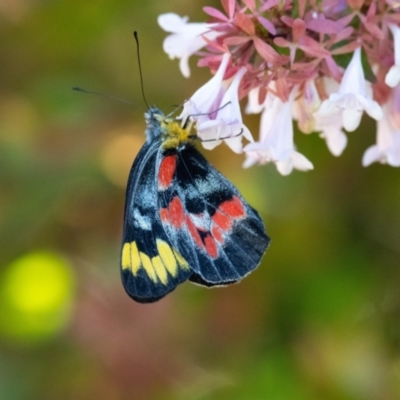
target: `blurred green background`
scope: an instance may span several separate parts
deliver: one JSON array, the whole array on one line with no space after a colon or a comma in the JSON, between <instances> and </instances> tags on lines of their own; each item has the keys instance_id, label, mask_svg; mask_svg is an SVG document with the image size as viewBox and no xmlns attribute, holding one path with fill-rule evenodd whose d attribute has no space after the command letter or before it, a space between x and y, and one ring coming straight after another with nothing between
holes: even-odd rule
<instances>
[{"instance_id":1,"label":"blurred green background","mask_svg":"<svg viewBox=\"0 0 400 400\"><path fill-rule=\"evenodd\" d=\"M204 21L203 5L220 6L218 1L151 1L5 0L0 2L0 244L0 398L8 400L42 399L141 399L317 400L400 399L400 300L399 287L400 189L399 170L377 164L366 169L361 166L362 152L375 141L375 123L366 118L357 132L349 134L349 146L340 158L333 157L317 134L307 135L296 133L297 148L313 162L316 170L282 177L272 165L245 170L241 169L242 158L223 146L206 154L213 164L238 186L247 200L260 211L273 242L259 269L238 285L212 291L185 283L163 300L151 305L136 304L124 293L119 276L119 258L126 179L132 162L144 140L144 105L141 97L133 30L139 31L147 99L163 109L182 102L210 77L209 71L195 67L195 59L191 59L192 77L187 80L180 75L177 61L170 61L161 49L165 34L157 25L157 15L171 11L190 16L192 21ZM74 92L70 88L76 85L132 100L134 106ZM245 121L257 137L259 116L245 116Z\"/></svg>"}]
</instances>

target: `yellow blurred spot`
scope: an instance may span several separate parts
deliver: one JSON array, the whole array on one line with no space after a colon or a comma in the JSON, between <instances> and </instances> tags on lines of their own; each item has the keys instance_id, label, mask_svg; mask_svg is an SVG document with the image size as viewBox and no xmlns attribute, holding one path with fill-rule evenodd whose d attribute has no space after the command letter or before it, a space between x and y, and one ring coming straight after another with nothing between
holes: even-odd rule
<instances>
[{"instance_id":1,"label":"yellow blurred spot","mask_svg":"<svg viewBox=\"0 0 400 400\"><path fill-rule=\"evenodd\" d=\"M144 132L135 132L130 125L130 127L112 133L113 137L106 145L103 152L101 160L103 169L108 179L117 186L126 187L128 177L133 161L146 139Z\"/></svg>"},{"instance_id":2,"label":"yellow blurred spot","mask_svg":"<svg viewBox=\"0 0 400 400\"><path fill-rule=\"evenodd\" d=\"M43 312L59 306L64 300L68 291L71 278L70 273L61 260L50 254L32 254L18 260L11 265L8 275L7 284L8 294L14 305L22 311L29 312Z\"/></svg>"},{"instance_id":3,"label":"yellow blurred spot","mask_svg":"<svg viewBox=\"0 0 400 400\"><path fill-rule=\"evenodd\" d=\"M45 252L35 252L22 257L13 262L6 270L0 282L0 329L5 333L14 337L33 338L45 336L58 331L67 323L73 296L74 280L71 268L64 259L54 254Z\"/></svg>"}]
</instances>

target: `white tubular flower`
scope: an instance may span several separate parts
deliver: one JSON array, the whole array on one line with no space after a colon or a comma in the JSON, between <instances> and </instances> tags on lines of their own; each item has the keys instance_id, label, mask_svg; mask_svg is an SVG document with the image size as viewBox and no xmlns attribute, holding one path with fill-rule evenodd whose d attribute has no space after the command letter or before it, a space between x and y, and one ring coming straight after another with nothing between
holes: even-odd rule
<instances>
[{"instance_id":1,"label":"white tubular flower","mask_svg":"<svg viewBox=\"0 0 400 400\"><path fill-rule=\"evenodd\" d=\"M205 84L201 87L192 95L190 99L185 102L182 114L181 114L180 118L184 119L190 116L194 116L197 114L205 114L218 109L218 106L223 96L224 92L222 85L225 72L227 68L230 58L230 54L226 53L222 58L221 63L215 75Z\"/></svg>"},{"instance_id":2,"label":"white tubular flower","mask_svg":"<svg viewBox=\"0 0 400 400\"><path fill-rule=\"evenodd\" d=\"M330 114L337 108L342 111L342 119L343 127L348 131L354 131L359 125L364 110L374 119L379 120L383 117L382 108L376 101L374 101L368 92L370 92L370 88L365 80L364 74L361 62L361 49L359 48L354 51L352 59L343 76L338 92L331 94L329 98L322 103L319 112L322 115Z\"/></svg>"},{"instance_id":3,"label":"white tubular flower","mask_svg":"<svg viewBox=\"0 0 400 400\"><path fill-rule=\"evenodd\" d=\"M393 88L399 84L400 80L400 29L397 25L390 24L389 27L391 31L393 36L394 46L394 65L391 67L386 75L385 80L386 85Z\"/></svg>"},{"instance_id":4,"label":"white tubular flower","mask_svg":"<svg viewBox=\"0 0 400 400\"><path fill-rule=\"evenodd\" d=\"M345 134L342 129L342 124L340 112L336 112L325 116L321 116L317 113L315 116L316 118L315 131L321 131L320 137L325 139L327 146L331 153L335 156L340 156L343 152L347 144L348 140Z\"/></svg>"},{"instance_id":5,"label":"white tubular flower","mask_svg":"<svg viewBox=\"0 0 400 400\"><path fill-rule=\"evenodd\" d=\"M279 172L283 175L287 175L291 173L293 168L305 171L313 168L312 163L305 157L296 151L293 142L293 125L291 115L292 100L284 103L278 97L273 97L272 107L265 108L262 114L261 118L260 141L248 144L244 149L246 153L246 159L243 166L246 168L251 166L256 163L265 164L269 162L274 162ZM268 94L266 101L271 101L268 97L273 95Z\"/></svg>"},{"instance_id":6,"label":"white tubular flower","mask_svg":"<svg viewBox=\"0 0 400 400\"><path fill-rule=\"evenodd\" d=\"M394 128L390 120L389 111L385 106L385 116L382 120L378 121L377 132L377 143L366 150L363 156L362 162L363 166L368 166L374 162L386 163L395 167L400 167L400 129Z\"/></svg>"},{"instance_id":7,"label":"white tubular flower","mask_svg":"<svg viewBox=\"0 0 400 400\"><path fill-rule=\"evenodd\" d=\"M314 113L317 111L321 104L321 102L315 83L314 79L310 79L305 82L302 92L302 94L294 103L293 112L293 116L297 121L299 129L304 133L308 134L315 131L315 126L316 122Z\"/></svg>"},{"instance_id":8,"label":"white tubular flower","mask_svg":"<svg viewBox=\"0 0 400 400\"><path fill-rule=\"evenodd\" d=\"M314 112L315 122L315 131L320 132L320 137L325 139L328 148L333 155L340 156L347 145L348 140L343 130L341 114L341 110L336 107L331 107L330 112L321 113L319 108L315 114ZM325 90L329 93L338 91L339 84L331 78L324 78L324 84Z\"/></svg>"},{"instance_id":9,"label":"white tubular flower","mask_svg":"<svg viewBox=\"0 0 400 400\"><path fill-rule=\"evenodd\" d=\"M248 144L244 149L246 156L243 166L245 168L252 166L258 162L261 165L274 161L272 152L268 145L267 140L273 125L273 122L277 117L279 110L279 102L277 98L269 92L262 106L263 110L260 121L260 126L259 141Z\"/></svg>"},{"instance_id":10,"label":"white tubular flower","mask_svg":"<svg viewBox=\"0 0 400 400\"><path fill-rule=\"evenodd\" d=\"M264 108L264 104L259 104L259 87L255 88L254 88L249 92L248 97L248 103L246 106L245 112L248 114L257 114L262 112Z\"/></svg>"},{"instance_id":11,"label":"white tubular flower","mask_svg":"<svg viewBox=\"0 0 400 400\"><path fill-rule=\"evenodd\" d=\"M158 23L163 30L173 33L166 37L163 43L164 51L168 54L171 59L178 58L180 59L180 69L184 77L190 77L190 70L188 61L190 56L198 51L207 44L202 35L206 34L208 39L213 40L222 33L210 30L216 24L198 23L188 23L188 17L180 17L179 15L172 13L167 13L159 16L158 19Z\"/></svg>"},{"instance_id":12,"label":"white tubular flower","mask_svg":"<svg viewBox=\"0 0 400 400\"><path fill-rule=\"evenodd\" d=\"M390 96L389 101L385 104L390 108L388 117L389 117L392 126L396 129L400 129L400 85L399 85L392 89Z\"/></svg>"},{"instance_id":13,"label":"white tubular flower","mask_svg":"<svg viewBox=\"0 0 400 400\"><path fill-rule=\"evenodd\" d=\"M238 94L239 83L246 72L246 68L241 68L234 77L227 90L223 89L223 78L230 59L230 54L224 54L221 63L217 72L208 82L195 92L193 96L184 104L184 109L180 117L184 120L189 117L196 122L196 126L199 136L203 141L203 147L210 150L216 147L224 140L227 144L235 153L242 153L242 136L245 136L249 141L253 141L251 134L247 127L243 123L240 108Z\"/></svg>"},{"instance_id":14,"label":"white tubular flower","mask_svg":"<svg viewBox=\"0 0 400 400\"><path fill-rule=\"evenodd\" d=\"M223 139L229 147L236 153L242 153L242 137L245 136L249 141L253 141L251 134L247 127L243 124L238 95L239 83L246 72L246 68L242 67L235 75L230 85L215 109L219 109L216 113L212 113L212 108L210 114L200 116L197 121L197 130L200 138L208 141L202 143L204 148L211 150L221 143Z\"/></svg>"}]
</instances>

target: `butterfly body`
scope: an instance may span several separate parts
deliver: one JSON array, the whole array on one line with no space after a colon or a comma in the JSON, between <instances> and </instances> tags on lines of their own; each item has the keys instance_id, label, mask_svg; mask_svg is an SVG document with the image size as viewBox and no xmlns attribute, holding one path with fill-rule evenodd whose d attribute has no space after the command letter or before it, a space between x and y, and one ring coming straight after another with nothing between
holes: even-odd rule
<instances>
[{"instance_id":1,"label":"butterfly body","mask_svg":"<svg viewBox=\"0 0 400 400\"><path fill-rule=\"evenodd\" d=\"M145 115L147 125L146 132L147 140L134 161L129 177L126 198L123 240L121 255L121 277L126 291L136 301L146 303L157 301L173 290L181 283L187 280L207 287L227 285L239 281L257 267L270 242L258 213L244 200L237 189L207 161L195 147L196 136L190 134L190 129L182 126L179 120L166 118L158 108L152 106Z\"/></svg>"}]
</instances>

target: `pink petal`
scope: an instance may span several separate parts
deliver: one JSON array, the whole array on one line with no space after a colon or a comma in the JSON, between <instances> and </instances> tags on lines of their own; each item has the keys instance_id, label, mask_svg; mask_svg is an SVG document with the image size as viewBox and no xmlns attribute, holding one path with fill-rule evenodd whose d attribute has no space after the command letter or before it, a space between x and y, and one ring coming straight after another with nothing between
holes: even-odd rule
<instances>
[{"instance_id":1,"label":"pink petal","mask_svg":"<svg viewBox=\"0 0 400 400\"><path fill-rule=\"evenodd\" d=\"M300 84L307 80L312 79L316 76L318 70L316 69L301 69L293 70L293 67L288 76L288 79L297 84Z\"/></svg>"},{"instance_id":2,"label":"pink petal","mask_svg":"<svg viewBox=\"0 0 400 400\"><path fill-rule=\"evenodd\" d=\"M400 14L387 14L386 17L388 22L394 23L397 24L395 23L400 23Z\"/></svg>"},{"instance_id":3,"label":"pink petal","mask_svg":"<svg viewBox=\"0 0 400 400\"><path fill-rule=\"evenodd\" d=\"M251 20L247 15L241 13L237 13L235 17L235 22L236 24L239 28L250 36L254 36L255 34L255 28L254 24Z\"/></svg>"},{"instance_id":4,"label":"pink petal","mask_svg":"<svg viewBox=\"0 0 400 400\"><path fill-rule=\"evenodd\" d=\"M310 55L315 57L324 58L330 55L329 51L321 47L321 46L318 42L311 38L307 36L304 36L300 41L298 45L306 54Z\"/></svg>"},{"instance_id":5,"label":"pink petal","mask_svg":"<svg viewBox=\"0 0 400 400\"><path fill-rule=\"evenodd\" d=\"M267 19L263 17L259 16L257 16L258 21L260 22L267 31L273 35L276 35L276 30L273 24Z\"/></svg>"},{"instance_id":6,"label":"pink petal","mask_svg":"<svg viewBox=\"0 0 400 400\"><path fill-rule=\"evenodd\" d=\"M305 63L293 63L293 65L291 67L292 70L301 70L307 72L315 70L316 67L319 62L319 60L315 60Z\"/></svg>"},{"instance_id":7,"label":"pink petal","mask_svg":"<svg viewBox=\"0 0 400 400\"><path fill-rule=\"evenodd\" d=\"M262 12L268 10L273 7L277 5L280 1L281 0L268 0L260 7L259 12Z\"/></svg>"},{"instance_id":8,"label":"pink petal","mask_svg":"<svg viewBox=\"0 0 400 400\"><path fill-rule=\"evenodd\" d=\"M356 9L354 10L359 10L363 5L364 4L364 0L347 0L347 2L351 8Z\"/></svg>"},{"instance_id":9,"label":"pink petal","mask_svg":"<svg viewBox=\"0 0 400 400\"><path fill-rule=\"evenodd\" d=\"M223 53L228 52L229 52L228 48L225 46L215 41L213 41L209 39L204 35L203 37L202 35L203 40L207 43L207 46L209 46L214 49Z\"/></svg>"},{"instance_id":10,"label":"pink petal","mask_svg":"<svg viewBox=\"0 0 400 400\"><path fill-rule=\"evenodd\" d=\"M349 25L352 20L356 14L355 12L354 12L347 15L342 18L337 20L336 22L342 26L343 28Z\"/></svg>"},{"instance_id":11,"label":"pink petal","mask_svg":"<svg viewBox=\"0 0 400 400\"><path fill-rule=\"evenodd\" d=\"M217 54L219 55L210 55L199 60L197 64L199 66L204 67L202 66L207 66L211 68L214 71L216 71L221 62L222 58L221 54Z\"/></svg>"},{"instance_id":12,"label":"pink petal","mask_svg":"<svg viewBox=\"0 0 400 400\"><path fill-rule=\"evenodd\" d=\"M235 36L233 37L228 37L223 40L224 43L229 46L232 45L240 45L247 42L251 40L251 37L247 36Z\"/></svg>"},{"instance_id":13,"label":"pink petal","mask_svg":"<svg viewBox=\"0 0 400 400\"><path fill-rule=\"evenodd\" d=\"M229 8L228 7L229 11L229 17L232 19L235 13L235 9L236 1L234 0L228 0L229 4L228 2Z\"/></svg>"},{"instance_id":14,"label":"pink petal","mask_svg":"<svg viewBox=\"0 0 400 400\"><path fill-rule=\"evenodd\" d=\"M375 2L371 2L370 6L367 13L367 18L373 17L376 13L376 4Z\"/></svg>"},{"instance_id":15,"label":"pink petal","mask_svg":"<svg viewBox=\"0 0 400 400\"><path fill-rule=\"evenodd\" d=\"M286 38L281 37L277 37L272 41L279 47L281 47L286 48L292 46L292 43L285 39Z\"/></svg>"},{"instance_id":16,"label":"pink petal","mask_svg":"<svg viewBox=\"0 0 400 400\"><path fill-rule=\"evenodd\" d=\"M295 43L300 41L299 40L305 35L306 27L306 25L304 21L298 18L295 20L294 20L292 29L293 35L293 40Z\"/></svg>"},{"instance_id":17,"label":"pink petal","mask_svg":"<svg viewBox=\"0 0 400 400\"><path fill-rule=\"evenodd\" d=\"M277 63L282 62L281 56L269 45L259 38L254 36L253 41L254 45L257 51L262 58L269 62L273 63Z\"/></svg>"},{"instance_id":18,"label":"pink petal","mask_svg":"<svg viewBox=\"0 0 400 400\"><path fill-rule=\"evenodd\" d=\"M232 19L234 15L235 11L235 0L221 0L222 5L225 11L229 17L229 19Z\"/></svg>"},{"instance_id":19,"label":"pink petal","mask_svg":"<svg viewBox=\"0 0 400 400\"><path fill-rule=\"evenodd\" d=\"M311 17L311 19L307 21L307 28L315 32L329 34L336 34L340 32L342 28L340 24L339 24L335 21L323 18L312 19Z\"/></svg>"},{"instance_id":20,"label":"pink petal","mask_svg":"<svg viewBox=\"0 0 400 400\"><path fill-rule=\"evenodd\" d=\"M291 17L287 16L282 16L281 19L282 22L288 26L292 28L293 26L294 21Z\"/></svg>"},{"instance_id":21,"label":"pink petal","mask_svg":"<svg viewBox=\"0 0 400 400\"><path fill-rule=\"evenodd\" d=\"M380 30L378 26L374 23L365 22L364 25L364 26L371 34L371 35L380 40L382 40L386 37L385 36L382 30Z\"/></svg>"},{"instance_id":22,"label":"pink petal","mask_svg":"<svg viewBox=\"0 0 400 400\"><path fill-rule=\"evenodd\" d=\"M298 0L298 9L299 17L302 18L304 14L306 5L306 0Z\"/></svg>"},{"instance_id":23,"label":"pink petal","mask_svg":"<svg viewBox=\"0 0 400 400\"><path fill-rule=\"evenodd\" d=\"M336 35L335 39L335 43L336 42L346 39L353 33L354 29L355 28L349 27L347 27L343 29Z\"/></svg>"},{"instance_id":24,"label":"pink petal","mask_svg":"<svg viewBox=\"0 0 400 400\"><path fill-rule=\"evenodd\" d=\"M330 55L329 57L325 57L324 61L332 75L332 77L338 81L340 81L341 77L341 71L338 66L334 60Z\"/></svg>"},{"instance_id":25,"label":"pink petal","mask_svg":"<svg viewBox=\"0 0 400 400\"><path fill-rule=\"evenodd\" d=\"M345 54L353 52L354 50L360 46L360 44L359 43L354 41L343 46L337 48L331 51L331 53L332 55Z\"/></svg>"},{"instance_id":26,"label":"pink petal","mask_svg":"<svg viewBox=\"0 0 400 400\"><path fill-rule=\"evenodd\" d=\"M243 3L253 12L255 9L255 0L243 0Z\"/></svg>"},{"instance_id":27,"label":"pink petal","mask_svg":"<svg viewBox=\"0 0 400 400\"><path fill-rule=\"evenodd\" d=\"M203 11L209 15L217 19L224 21L228 21L228 18L220 11L212 7L205 6L204 8L203 6Z\"/></svg>"}]
</instances>

